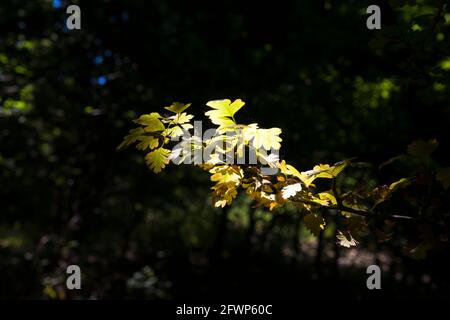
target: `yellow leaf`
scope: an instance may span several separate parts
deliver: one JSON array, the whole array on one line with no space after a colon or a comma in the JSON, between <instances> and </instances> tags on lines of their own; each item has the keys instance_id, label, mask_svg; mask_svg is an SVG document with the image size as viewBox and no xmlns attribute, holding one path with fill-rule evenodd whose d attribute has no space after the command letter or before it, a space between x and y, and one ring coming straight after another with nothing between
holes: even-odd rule
<instances>
[{"instance_id":1,"label":"yellow leaf","mask_svg":"<svg viewBox=\"0 0 450 320\"><path fill-rule=\"evenodd\" d=\"M332 166L331 166L327 164L322 164L314 166L313 170L305 171L307 172L302 172L303 175L307 177L308 185L313 182L316 178L321 178L332 179L338 176L339 173L343 171L344 168L348 165L349 161L345 160L346 161L339 162Z\"/></svg>"},{"instance_id":2,"label":"yellow leaf","mask_svg":"<svg viewBox=\"0 0 450 320\"><path fill-rule=\"evenodd\" d=\"M321 164L317 166L314 167L314 170L322 171L316 175L318 176L316 177L327 178L332 178L337 177L337 176L348 164L348 162L344 161L331 166L327 164Z\"/></svg>"},{"instance_id":3,"label":"yellow leaf","mask_svg":"<svg viewBox=\"0 0 450 320\"><path fill-rule=\"evenodd\" d=\"M237 174L233 172L220 172L213 174L211 177L211 181L216 182L226 183L229 182L234 182L236 185L239 184L240 178L241 180L241 175Z\"/></svg>"},{"instance_id":4,"label":"yellow leaf","mask_svg":"<svg viewBox=\"0 0 450 320\"><path fill-rule=\"evenodd\" d=\"M145 158L147 164L155 173L159 173L169 162L169 156L171 152L170 150L162 148L160 148L148 153Z\"/></svg>"},{"instance_id":5,"label":"yellow leaf","mask_svg":"<svg viewBox=\"0 0 450 320\"><path fill-rule=\"evenodd\" d=\"M319 193L319 198L323 200L327 200L329 202L334 205L337 205L337 201L335 197L332 193L328 192L323 192Z\"/></svg>"},{"instance_id":6,"label":"yellow leaf","mask_svg":"<svg viewBox=\"0 0 450 320\"><path fill-rule=\"evenodd\" d=\"M328 206L329 204L329 200L325 199L318 198L311 195L311 198L309 200L322 206Z\"/></svg>"},{"instance_id":7,"label":"yellow leaf","mask_svg":"<svg viewBox=\"0 0 450 320\"><path fill-rule=\"evenodd\" d=\"M188 108L191 104L192 103L185 104L177 102L173 102L169 107L165 107L165 109L178 114L182 112Z\"/></svg>"},{"instance_id":8,"label":"yellow leaf","mask_svg":"<svg viewBox=\"0 0 450 320\"><path fill-rule=\"evenodd\" d=\"M330 165L326 164L320 164L315 166L314 167L311 173L311 170L310 173L318 178L328 178L332 179L334 177L330 172L332 168Z\"/></svg>"},{"instance_id":9,"label":"yellow leaf","mask_svg":"<svg viewBox=\"0 0 450 320\"><path fill-rule=\"evenodd\" d=\"M193 128L194 127L190 124L181 124L183 125L173 127L166 130L167 134L172 138L183 136L186 131Z\"/></svg>"},{"instance_id":10,"label":"yellow leaf","mask_svg":"<svg viewBox=\"0 0 450 320\"><path fill-rule=\"evenodd\" d=\"M269 210L272 211L276 208L280 206L281 204L277 202L271 202L269 205Z\"/></svg>"},{"instance_id":11,"label":"yellow leaf","mask_svg":"<svg viewBox=\"0 0 450 320\"><path fill-rule=\"evenodd\" d=\"M219 182L214 186L212 187L213 193L213 201L215 206L218 207L224 207L227 203L229 206L232 202L234 198L236 198L237 194L236 185L235 183L231 181L232 182Z\"/></svg>"},{"instance_id":12,"label":"yellow leaf","mask_svg":"<svg viewBox=\"0 0 450 320\"><path fill-rule=\"evenodd\" d=\"M400 188L403 188L410 185L411 183L411 179L407 178L401 178L401 179L391 184L389 187L390 190L394 191Z\"/></svg>"},{"instance_id":13,"label":"yellow leaf","mask_svg":"<svg viewBox=\"0 0 450 320\"><path fill-rule=\"evenodd\" d=\"M258 124L254 123L244 127L242 130L242 137L244 141L242 142L246 143L249 143L251 139L253 139L256 132L258 128Z\"/></svg>"},{"instance_id":14,"label":"yellow leaf","mask_svg":"<svg viewBox=\"0 0 450 320\"><path fill-rule=\"evenodd\" d=\"M304 221L306 226L311 233L316 236L318 236L322 230L324 230L326 222L325 221L322 217L318 215L313 213L309 213L304 217Z\"/></svg>"},{"instance_id":15,"label":"yellow leaf","mask_svg":"<svg viewBox=\"0 0 450 320\"><path fill-rule=\"evenodd\" d=\"M240 99L235 100L232 104L230 99L226 99L222 100L218 100L210 101L206 105L214 109L209 111L205 113L210 119L213 123L222 127L226 127L235 124L234 118L234 114L240 109L244 106L245 102Z\"/></svg>"},{"instance_id":16,"label":"yellow leaf","mask_svg":"<svg viewBox=\"0 0 450 320\"><path fill-rule=\"evenodd\" d=\"M350 163L349 160L345 160L334 164L330 171L331 174L335 177L337 177L349 164Z\"/></svg>"},{"instance_id":17,"label":"yellow leaf","mask_svg":"<svg viewBox=\"0 0 450 320\"><path fill-rule=\"evenodd\" d=\"M292 175L296 177L306 185L308 188L314 179L314 176L312 179L307 177L304 173L300 173L296 168L291 165L286 164L285 160L282 160L278 165L281 172L286 175Z\"/></svg>"},{"instance_id":18,"label":"yellow leaf","mask_svg":"<svg viewBox=\"0 0 450 320\"><path fill-rule=\"evenodd\" d=\"M258 148L264 147L265 150L271 150L272 148L276 150L279 150L281 146L280 142L283 140L278 136L281 134L282 130L278 128L272 128L270 129L257 129L255 132L253 140L253 147L256 149L260 149Z\"/></svg>"},{"instance_id":19,"label":"yellow leaf","mask_svg":"<svg viewBox=\"0 0 450 320\"><path fill-rule=\"evenodd\" d=\"M189 122L194 116L183 112L183 113L178 114L172 118L174 118L174 123L177 124L183 124Z\"/></svg>"},{"instance_id":20,"label":"yellow leaf","mask_svg":"<svg viewBox=\"0 0 450 320\"><path fill-rule=\"evenodd\" d=\"M338 240L338 244L344 247L350 248L348 247L356 246L358 242L356 241L350 233L351 232L345 232L345 234L342 232L338 230L338 234L336 236Z\"/></svg>"}]
</instances>

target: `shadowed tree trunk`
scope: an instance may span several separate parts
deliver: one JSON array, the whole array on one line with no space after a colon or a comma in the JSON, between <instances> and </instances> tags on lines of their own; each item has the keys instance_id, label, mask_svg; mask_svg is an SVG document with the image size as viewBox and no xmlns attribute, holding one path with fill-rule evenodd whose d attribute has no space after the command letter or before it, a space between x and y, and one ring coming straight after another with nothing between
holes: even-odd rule
<instances>
[{"instance_id":1,"label":"shadowed tree trunk","mask_svg":"<svg viewBox=\"0 0 450 320\"><path fill-rule=\"evenodd\" d=\"M213 265L217 264L221 260L222 256L222 253L224 246L227 234L228 228L228 219L229 209L230 208L227 207L223 208L220 214L217 229L214 247L213 247L211 255L211 260Z\"/></svg>"}]
</instances>

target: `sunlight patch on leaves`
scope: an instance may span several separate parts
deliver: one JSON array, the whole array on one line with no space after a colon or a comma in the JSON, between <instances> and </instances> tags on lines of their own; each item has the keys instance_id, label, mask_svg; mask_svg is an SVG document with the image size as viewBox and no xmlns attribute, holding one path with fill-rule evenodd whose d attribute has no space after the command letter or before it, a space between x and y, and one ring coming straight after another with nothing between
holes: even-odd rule
<instances>
[{"instance_id":1,"label":"sunlight patch on leaves","mask_svg":"<svg viewBox=\"0 0 450 320\"><path fill-rule=\"evenodd\" d=\"M142 115L136 120L134 120L134 122L139 124L145 126L144 129L146 132L150 132L163 131L165 128L164 124L160 121L161 116L157 113L152 113L150 114Z\"/></svg>"},{"instance_id":2,"label":"sunlight patch on leaves","mask_svg":"<svg viewBox=\"0 0 450 320\"><path fill-rule=\"evenodd\" d=\"M175 113L178 114L182 113L185 110L191 105L191 103L185 104L179 102L175 102L170 105L171 106L165 107L165 109Z\"/></svg>"},{"instance_id":3,"label":"sunlight patch on leaves","mask_svg":"<svg viewBox=\"0 0 450 320\"><path fill-rule=\"evenodd\" d=\"M237 99L233 102L227 98L223 100L219 100L209 101L206 105L214 109L206 112L205 115L209 117L212 123L219 125L219 128L231 126L236 124L234 118L234 114L242 108L246 104L241 99Z\"/></svg>"},{"instance_id":4,"label":"sunlight patch on leaves","mask_svg":"<svg viewBox=\"0 0 450 320\"><path fill-rule=\"evenodd\" d=\"M273 128L269 129L257 129L254 135L253 142L253 146L255 149L259 149L262 147L266 150L272 150L270 149L279 150L281 146L280 142L283 140L278 136L281 134L282 130L278 128Z\"/></svg>"},{"instance_id":5,"label":"sunlight patch on leaves","mask_svg":"<svg viewBox=\"0 0 450 320\"><path fill-rule=\"evenodd\" d=\"M301 183L294 183L296 184L289 185L283 188L282 191L282 195L283 199L287 199L294 196L303 189Z\"/></svg>"},{"instance_id":6,"label":"sunlight patch on leaves","mask_svg":"<svg viewBox=\"0 0 450 320\"><path fill-rule=\"evenodd\" d=\"M147 164L154 173L159 173L169 162L169 156L171 152L170 150L162 148L158 148L158 149L148 153L145 158Z\"/></svg>"},{"instance_id":7,"label":"sunlight patch on leaves","mask_svg":"<svg viewBox=\"0 0 450 320\"><path fill-rule=\"evenodd\" d=\"M136 146L136 148L140 150L144 150L148 148L153 149L159 146L158 145L159 140L156 138L151 136L147 136L143 135L138 137L137 140L140 141Z\"/></svg>"}]
</instances>

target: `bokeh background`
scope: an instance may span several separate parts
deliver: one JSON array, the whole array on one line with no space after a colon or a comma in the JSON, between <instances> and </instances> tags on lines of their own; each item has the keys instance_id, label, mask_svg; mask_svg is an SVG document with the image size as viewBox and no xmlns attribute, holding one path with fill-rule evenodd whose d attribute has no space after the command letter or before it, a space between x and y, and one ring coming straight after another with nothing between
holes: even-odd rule
<instances>
[{"instance_id":1,"label":"bokeh background","mask_svg":"<svg viewBox=\"0 0 450 320\"><path fill-rule=\"evenodd\" d=\"M376 173L378 164L403 152L412 140L435 138L441 143L436 158L445 163L450 125L450 66L448 1L425 0L367 1L314 0L273 2L268 4L242 1L158 1L154 0L36 1L1 0L0 11L0 298L26 299L183 298L281 298L450 297L448 247L438 250L421 262L402 255L395 243L378 244L368 240L351 249L337 247L333 227L316 239L304 227L298 213L287 208L272 212L254 208L246 197L241 195L229 209L216 209L211 206L209 176L194 166L172 166L157 176L145 167L142 154L132 149L117 153L116 148L138 115L161 110L174 101L194 103L190 110L200 119L208 100L241 98L247 103L238 116L240 123L258 122L262 126L283 128L281 157L304 171L319 163L330 163L351 157L374 164L370 178L361 173L356 179L364 183L375 176L383 182L383 173ZM382 291L367 291L365 267L375 262L383 267ZM82 269L82 290L66 290L66 266L77 263ZM66 6L77 3L81 8L81 31L69 31L65 26ZM366 29L366 7L377 3L382 9L382 31Z\"/></svg>"}]
</instances>

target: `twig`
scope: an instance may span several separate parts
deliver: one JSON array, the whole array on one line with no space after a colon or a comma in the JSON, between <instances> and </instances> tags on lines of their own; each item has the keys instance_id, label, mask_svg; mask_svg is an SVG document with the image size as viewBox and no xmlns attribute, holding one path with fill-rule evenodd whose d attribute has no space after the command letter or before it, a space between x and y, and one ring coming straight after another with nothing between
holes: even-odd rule
<instances>
[{"instance_id":1,"label":"twig","mask_svg":"<svg viewBox=\"0 0 450 320\"><path fill-rule=\"evenodd\" d=\"M401 215L381 215L375 212L370 210L356 209L343 205L343 204L335 206L323 205L313 201L298 198L294 200L302 203L320 207L321 208L329 210L335 210L339 212L342 211L348 212L362 216L366 218L369 218L376 215L379 215L386 219L391 220L411 220L413 221L418 220L414 217Z\"/></svg>"}]
</instances>

